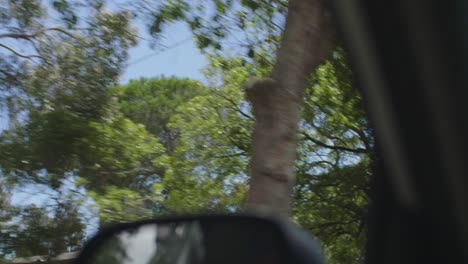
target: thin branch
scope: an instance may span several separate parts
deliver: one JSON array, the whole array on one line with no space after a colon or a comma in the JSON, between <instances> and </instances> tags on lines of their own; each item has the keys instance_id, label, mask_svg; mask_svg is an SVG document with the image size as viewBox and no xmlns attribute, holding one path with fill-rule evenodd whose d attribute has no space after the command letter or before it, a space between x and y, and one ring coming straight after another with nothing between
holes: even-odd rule
<instances>
[{"instance_id":1,"label":"thin branch","mask_svg":"<svg viewBox=\"0 0 468 264\"><path fill-rule=\"evenodd\" d=\"M357 134L363 143L365 147L368 151L368 152L372 151L372 148L368 138L362 130L357 128L353 126L348 127Z\"/></svg>"},{"instance_id":2,"label":"thin branch","mask_svg":"<svg viewBox=\"0 0 468 264\"><path fill-rule=\"evenodd\" d=\"M22 33L6 33L4 34L0 34L0 38L9 38L22 39L26 39L28 40L37 36L36 33L32 34Z\"/></svg>"},{"instance_id":3,"label":"thin branch","mask_svg":"<svg viewBox=\"0 0 468 264\"><path fill-rule=\"evenodd\" d=\"M48 27L50 28L46 28L42 30L41 29L42 33L43 33L47 31L57 31L73 38L76 38L76 36L72 33L63 28L59 27ZM86 28L76 28L78 29L74 29L77 30L84 29Z\"/></svg>"},{"instance_id":4,"label":"thin branch","mask_svg":"<svg viewBox=\"0 0 468 264\"><path fill-rule=\"evenodd\" d=\"M232 108L238 112L240 114L245 117L249 119L253 119L253 116L252 116L245 112L240 109L237 103L230 98L229 98L221 93L215 90L213 90L213 93L218 96L229 102L232 106Z\"/></svg>"},{"instance_id":5,"label":"thin branch","mask_svg":"<svg viewBox=\"0 0 468 264\"><path fill-rule=\"evenodd\" d=\"M65 29L61 27L50 27L48 28L44 28L33 33L8 33L0 34L0 39L3 38L7 38L24 39L29 40L35 38L48 31L57 31L64 34L74 38L76 37L75 35Z\"/></svg>"},{"instance_id":6,"label":"thin branch","mask_svg":"<svg viewBox=\"0 0 468 264\"><path fill-rule=\"evenodd\" d=\"M0 43L0 47L2 47L8 50L18 56L23 58L32 60L34 58L39 58L45 60L46 60L45 58L39 55L27 55L23 54L8 46Z\"/></svg>"},{"instance_id":7,"label":"thin branch","mask_svg":"<svg viewBox=\"0 0 468 264\"><path fill-rule=\"evenodd\" d=\"M318 160L320 161L304 162L304 163L308 168L313 167L320 165L325 165L323 164L333 167L335 166L335 164L329 161L325 160Z\"/></svg>"},{"instance_id":8,"label":"thin branch","mask_svg":"<svg viewBox=\"0 0 468 264\"><path fill-rule=\"evenodd\" d=\"M322 128L321 126L317 125L313 122L308 122L314 129L322 135L331 140L339 141L345 147L347 147L347 142L345 142L342 138L335 136L330 135L330 133L326 133Z\"/></svg>"},{"instance_id":9,"label":"thin branch","mask_svg":"<svg viewBox=\"0 0 468 264\"><path fill-rule=\"evenodd\" d=\"M368 153L367 149L361 148L351 148L342 146L330 145L315 139L311 137L311 136L304 132L300 133L308 140L309 140L318 145L322 147L334 150L348 151L349 152L363 154Z\"/></svg>"},{"instance_id":10,"label":"thin branch","mask_svg":"<svg viewBox=\"0 0 468 264\"><path fill-rule=\"evenodd\" d=\"M15 84L20 84L21 82L21 80L16 76L12 74L7 71L0 69L0 75L3 74L5 78L2 78L3 81Z\"/></svg>"}]
</instances>

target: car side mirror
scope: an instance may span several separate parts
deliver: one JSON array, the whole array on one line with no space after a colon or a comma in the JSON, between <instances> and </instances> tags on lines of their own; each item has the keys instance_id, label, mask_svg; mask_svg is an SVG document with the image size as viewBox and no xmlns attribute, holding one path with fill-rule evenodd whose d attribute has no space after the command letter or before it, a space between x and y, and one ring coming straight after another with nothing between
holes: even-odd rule
<instances>
[{"instance_id":1,"label":"car side mirror","mask_svg":"<svg viewBox=\"0 0 468 264\"><path fill-rule=\"evenodd\" d=\"M255 216L239 215L202 215L192 216L172 217L119 225L103 230L90 240L76 259L78 263L101 264L105 263L128 264L217 264L221 263L230 264L254 264L266 263L270 264L297 263L319 264L324 263L319 244L304 231L286 221Z\"/></svg>"}]
</instances>

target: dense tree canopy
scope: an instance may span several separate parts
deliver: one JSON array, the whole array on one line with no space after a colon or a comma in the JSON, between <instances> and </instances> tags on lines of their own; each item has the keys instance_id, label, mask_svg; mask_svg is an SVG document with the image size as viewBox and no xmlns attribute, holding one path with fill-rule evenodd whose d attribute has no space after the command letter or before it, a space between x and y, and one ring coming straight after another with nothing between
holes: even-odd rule
<instances>
[{"instance_id":1,"label":"dense tree canopy","mask_svg":"<svg viewBox=\"0 0 468 264\"><path fill-rule=\"evenodd\" d=\"M155 79L150 79L142 78L138 80L132 80L126 85L113 87L112 91L118 99L120 109L125 116L134 121L145 125L145 128L163 144L168 152L172 152L177 147L179 139L177 130L172 129L168 126L171 117L176 111L178 107L193 98L200 95L206 94L208 91L200 82L188 79L180 79L173 77L168 78L163 77Z\"/></svg>"},{"instance_id":2,"label":"dense tree canopy","mask_svg":"<svg viewBox=\"0 0 468 264\"><path fill-rule=\"evenodd\" d=\"M75 205L64 203L59 203L52 213L48 212L47 208L31 205L20 209L17 214L20 219L6 224L0 236L2 239L0 246L1 253L7 255L13 253L17 256L49 255L52 256L71 250L75 250L79 249L84 241L84 230L85 226L81 221Z\"/></svg>"},{"instance_id":3,"label":"dense tree canopy","mask_svg":"<svg viewBox=\"0 0 468 264\"><path fill-rule=\"evenodd\" d=\"M34 0L1 0L0 61L0 88L2 108L8 112L12 124L25 118L30 107L38 111L46 111L51 108L65 110L80 116L90 117L100 115L106 103L105 90L116 81L125 63L128 48L137 43L134 30L130 25L131 13L124 11L112 11L103 7L100 1L89 1L88 5L74 1L50 1L51 6L46 1ZM24 52L17 50L19 46Z\"/></svg>"},{"instance_id":4,"label":"dense tree canopy","mask_svg":"<svg viewBox=\"0 0 468 264\"><path fill-rule=\"evenodd\" d=\"M203 1L161 1L158 5L148 1L136 1L124 8L107 5L102 1L77 1L1 0L0 25L4 26L0 34L0 87L2 112L8 113L10 127L0 132L0 255L4 257L54 254L79 249L85 238L90 218L97 219L99 226L157 216L168 213L207 211L238 212L243 210L251 180L250 173L255 115L242 87L250 76L266 77L272 72L287 10L287 1L249 1L211 0L211 7ZM305 92L298 132L299 136L295 169L297 177L294 185L292 219L309 230L321 241L331 263L357 263L364 255L367 208L372 159L373 136L344 51L338 48L312 75ZM117 78L125 66L128 50L138 39L131 24L141 18L156 38L164 34L164 26L175 20L189 23L199 48L204 50L209 63L204 70L208 82L172 77L141 78L125 84L117 84ZM28 185L45 186L57 193L47 205L11 205L11 191Z\"/></svg>"}]
</instances>

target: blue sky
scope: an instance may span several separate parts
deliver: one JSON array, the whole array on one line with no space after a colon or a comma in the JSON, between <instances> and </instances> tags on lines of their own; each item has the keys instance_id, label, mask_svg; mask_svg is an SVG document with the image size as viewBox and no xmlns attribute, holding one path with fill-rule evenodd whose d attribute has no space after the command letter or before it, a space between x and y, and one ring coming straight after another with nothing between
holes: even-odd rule
<instances>
[{"instance_id":1,"label":"blue sky","mask_svg":"<svg viewBox=\"0 0 468 264\"><path fill-rule=\"evenodd\" d=\"M201 70L207 63L204 57L196 47L191 36L188 26L182 23L178 23L169 26L165 32L164 38L161 40L163 45L167 47L166 49L162 48L151 49L146 41L141 41L138 46L130 50L130 54L129 65L125 73L121 76L120 83L127 83L129 79L143 77L153 77L163 75L168 76L187 77L199 80L204 80ZM139 35L147 36L142 31Z\"/></svg>"}]
</instances>

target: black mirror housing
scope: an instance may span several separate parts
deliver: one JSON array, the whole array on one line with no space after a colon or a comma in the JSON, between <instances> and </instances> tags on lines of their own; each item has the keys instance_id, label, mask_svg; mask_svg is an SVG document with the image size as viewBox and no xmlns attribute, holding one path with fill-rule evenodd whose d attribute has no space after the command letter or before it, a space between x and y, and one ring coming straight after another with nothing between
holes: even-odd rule
<instances>
[{"instance_id":1,"label":"black mirror housing","mask_svg":"<svg viewBox=\"0 0 468 264\"><path fill-rule=\"evenodd\" d=\"M242 264L265 263L320 264L325 263L319 244L305 231L293 224L284 220L251 215L197 215L193 216L177 216L129 223L119 224L103 230L88 242L76 260L76 263L96 264L107 263L155 263L194 264L237 263Z\"/></svg>"}]
</instances>

